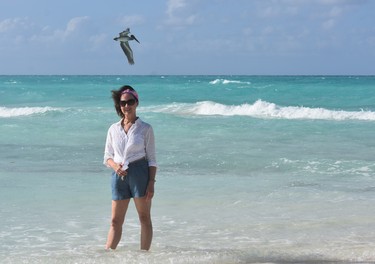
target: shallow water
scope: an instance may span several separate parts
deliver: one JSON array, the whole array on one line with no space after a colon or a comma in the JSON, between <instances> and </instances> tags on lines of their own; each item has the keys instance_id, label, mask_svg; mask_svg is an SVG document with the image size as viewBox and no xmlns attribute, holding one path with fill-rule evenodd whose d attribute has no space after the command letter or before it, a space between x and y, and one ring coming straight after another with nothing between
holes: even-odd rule
<instances>
[{"instance_id":1,"label":"shallow water","mask_svg":"<svg viewBox=\"0 0 375 264\"><path fill-rule=\"evenodd\" d=\"M0 257L4 263L276 263L375 262L375 211L372 206L375 199L374 131L375 125L375 77L355 76L308 76L304 77L250 76L0 76ZM139 226L134 206L130 207L122 241L115 252L103 250L110 219L110 171L102 165L105 136L109 125L117 120L110 97L110 90L119 88L123 84L131 84L139 91L141 103L137 115L154 126L157 143L158 172L153 209L154 241L151 252L139 252Z\"/></svg>"}]
</instances>

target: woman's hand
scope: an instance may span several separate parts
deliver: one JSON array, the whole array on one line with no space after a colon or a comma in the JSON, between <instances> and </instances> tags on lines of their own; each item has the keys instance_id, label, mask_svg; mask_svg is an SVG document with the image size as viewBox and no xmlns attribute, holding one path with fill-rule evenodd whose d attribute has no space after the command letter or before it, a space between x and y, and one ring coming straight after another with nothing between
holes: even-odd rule
<instances>
[{"instance_id":1,"label":"woman's hand","mask_svg":"<svg viewBox=\"0 0 375 264\"><path fill-rule=\"evenodd\" d=\"M127 171L125 170L123 170L123 165L119 163L113 162L115 161L111 158L109 158L106 162L108 166L112 168L116 174L120 176L121 177L123 177L127 175Z\"/></svg>"},{"instance_id":2,"label":"woman's hand","mask_svg":"<svg viewBox=\"0 0 375 264\"><path fill-rule=\"evenodd\" d=\"M118 176L123 177L127 175L127 171L122 169L122 164L119 164L115 163L113 167L113 168L115 172Z\"/></svg>"},{"instance_id":3,"label":"woman's hand","mask_svg":"<svg viewBox=\"0 0 375 264\"><path fill-rule=\"evenodd\" d=\"M153 198L154 194L154 186L155 180L150 181L152 180L150 180L147 187L146 192L146 200L150 201Z\"/></svg>"},{"instance_id":4,"label":"woman's hand","mask_svg":"<svg viewBox=\"0 0 375 264\"><path fill-rule=\"evenodd\" d=\"M146 200L151 201L154 195L154 188L156 172L157 168L153 166L149 166L149 180L148 185L146 191Z\"/></svg>"}]
</instances>

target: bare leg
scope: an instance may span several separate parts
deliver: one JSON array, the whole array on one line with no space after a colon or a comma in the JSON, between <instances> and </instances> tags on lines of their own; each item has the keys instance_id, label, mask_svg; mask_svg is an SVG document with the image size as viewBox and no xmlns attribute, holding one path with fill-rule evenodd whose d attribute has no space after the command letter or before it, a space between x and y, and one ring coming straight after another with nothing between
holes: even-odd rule
<instances>
[{"instance_id":1,"label":"bare leg","mask_svg":"<svg viewBox=\"0 0 375 264\"><path fill-rule=\"evenodd\" d=\"M147 200L145 195L145 197L139 198L134 198L135 205L137 210L141 226L141 250L150 250L153 235L153 231L151 217L151 200Z\"/></svg>"},{"instance_id":2,"label":"bare leg","mask_svg":"<svg viewBox=\"0 0 375 264\"><path fill-rule=\"evenodd\" d=\"M125 215L129 204L130 199L126 199L128 200L122 200L112 201L112 215L111 224L106 245L106 249L116 249L117 246L120 241L122 234L122 227L125 219Z\"/></svg>"}]
</instances>

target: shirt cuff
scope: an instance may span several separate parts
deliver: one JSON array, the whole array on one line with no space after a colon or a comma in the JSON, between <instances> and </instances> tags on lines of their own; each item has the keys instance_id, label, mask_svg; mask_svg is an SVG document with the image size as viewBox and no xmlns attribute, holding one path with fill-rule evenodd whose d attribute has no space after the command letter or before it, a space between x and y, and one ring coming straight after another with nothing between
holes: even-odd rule
<instances>
[{"instance_id":1,"label":"shirt cuff","mask_svg":"<svg viewBox=\"0 0 375 264\"><path fill-rule=\"evenodd\" d=\"M158 167L157 163L154 161L148 161L148 166L151 167Z\"/></svg>"}]
</instances>

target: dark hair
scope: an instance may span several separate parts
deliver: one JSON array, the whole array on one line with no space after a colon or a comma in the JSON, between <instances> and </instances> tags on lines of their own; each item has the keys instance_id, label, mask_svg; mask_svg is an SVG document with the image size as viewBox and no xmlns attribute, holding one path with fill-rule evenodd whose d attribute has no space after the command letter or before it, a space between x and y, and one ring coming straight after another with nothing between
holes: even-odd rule
<instances>
[{"instance_id":1,"label":"dark hair","mask_svg":"<svg viewBox=\"0 0 375 264\"><path fill-rule=\"evenodd\" d=\"M123 91L128 90L135 91L135 89L128 85L124 85L118 90L113 90L111 91L112 95L112 100L113 98L115 108L118 115L122 118L125 116L121 110L120 101L122 94Z\"/></svg>"}]
</instances>

